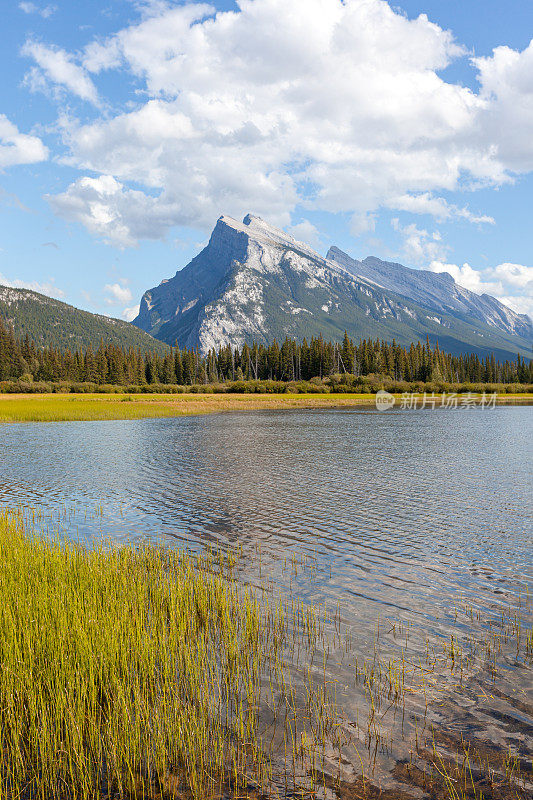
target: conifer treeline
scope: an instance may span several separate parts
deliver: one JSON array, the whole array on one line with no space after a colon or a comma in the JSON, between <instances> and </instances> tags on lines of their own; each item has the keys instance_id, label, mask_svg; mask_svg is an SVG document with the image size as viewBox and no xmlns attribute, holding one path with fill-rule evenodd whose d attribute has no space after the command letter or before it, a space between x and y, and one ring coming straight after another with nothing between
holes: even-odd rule
<instances>
[{"instance_id":1,"label":"conifer treeline","mask_svg":"<svg viewBox=\"0 0 533 800\"><path fill-rule=\"evenodd\" d=\"M218 351L212 350L204 357L197 350L173 348L164 356L154 352L148 353L101 343L97 350L62 351L52 348L39 348L27 337L21 341L0 321L0 380L59 382L63 381L121 385L165 384L189 385L241 380L305 381L344 373L355 376L383 375L398 381L432 381L490 383L533 383L533 362L526 363L519 355L515 361L497 362L494 355L481 359L475 354L454 356L441 352L438 345L432 349L428 341L407 347L378 340L362 340L357 344L345 334L343 344L327 342L320 337L300 342L286 339L281 346L275 341L269 346L255 343L251 346L244 344L241 348L221 347Z\"/></svg>"}]
</instances>

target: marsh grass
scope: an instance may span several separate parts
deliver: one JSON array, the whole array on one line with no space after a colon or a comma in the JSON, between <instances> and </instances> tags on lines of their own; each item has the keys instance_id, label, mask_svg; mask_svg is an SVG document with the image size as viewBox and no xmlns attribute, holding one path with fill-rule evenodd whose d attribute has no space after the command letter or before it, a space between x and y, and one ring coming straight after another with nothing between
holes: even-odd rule
<instances>
[{"instance_id":1,"label":"marsh grass","mask_svg":"<svg viewBox=\"0 0 533 800\"><path fill-rule=\"evenodd\" d=\"M337 395L329 394L308 396L292 394L276 395L231 394L143 395L91 395L53 394L49 395L32 395L0 396L0 422L43 422L136 419L177 416L239 410L351 406L374 402L374 395Z\"/></svg>"},{"instance_id":2,"label":"marsh grass","mask_svg":"<svg viewBox=\"0 0 533 800\"><path fill-rule=\"evenodd\" d=\"M285 652L314 651L321 629L312 611L276 602L269 605L233 580L234 557L196 556L152 547L115 547L106 543L89 549L69 541L45 537L29 527L21 511L0 512L1 571L0 576L0 794L1 798L190 797L198 800L225 795L238 797L290 784L293 792L300 791L300 776L311 791L323 765L318 757L334 718L326 687L302 669L298 680L306 686L307 708L300 712L295 705L293 682L297 674L288 669ZM269 730L260 732L260 708L270 707ZM271 756L275 742L283 763L273 769Z\"/></svg>"},{"instance_id":3,"label":"marsh grass","mask_svg":"<svg viewBox=\"0 0 533 800\"><path fill-rule=\"evenodd\" d=\"M526 703L509 695L509 669L530 670L533 660L532 600L527 590L510 606L497 605L490 617L464 602L449 612L454 633L422 642L408 621L374 620L374 649L361 658L340 611L309 607L293 596L276 597L270 589L244 587L239 553L194 555L150 545L120 546L104 541L90 548L42 531L42 519L31 510L0 511L0 799L58 798L226 798L267 797L316 798L333 788L339 798L383 798L374 784L376 757L395 754L399 736L408 742L410 759L398 762L391 775L440 799L526 798L533 781L531 767L517 743L511 749L454 734L454 727L432 726L432 710L453 719L475 694L482 703L497 697L525 715L532 711ZM296 576L315 567L295 557L284 565ZM365 699L356 718L344 712L356 691ZM346 784L346 764L353 764L351 783ZM341 682L337 677L335 664L343 666ZM475 720L464 715L465 731Z\"/></svg>"},{"instance_id":4,"label":"marsh grass","mask_svg":"<svg viewBox=\"0 0 533 800\"><path fill-rule=\"evenodd\" d=\"M289 393L277 394L203 394L189 393L185 394L138 394L52 394L0 395L0 422L44 422L137 419L178 416L240 410L303 408L334 408L367 405L375 406L375 394L335 393L306 395ZM533 403L533 394L503 395L498 397L498 403L513 404Z\"/></svg>"},{"instance_id":5,"label":"marsh grass","mask_svg":"<svg viewBox=\"0 0 533 800\"><path fill-rule=\"evenodd\" d=\"M374 403L374 395L348 394L337 395L329 394L308 396L288 393L281 395L224 394L150 395L25 395L0 397L0 422L27 422L86 421L170 417L226 411L245 410L350 406Z\"/></svg>"},{"instance_id":6,"label":"marsh grass","mask_svg":"<svg viewBox=\"0 0 533 800\"><path fill-rule=\"evenodd\" d=\"M163 402L157 406L141 399L130 402L132 398L112 395L99 397L63 395L53 395L33 396L24 396L0 398L0 422L44 422L134 419L175 416L186 413L186 409L176 405L168 405Z\"/></svg>"}]
</instances>

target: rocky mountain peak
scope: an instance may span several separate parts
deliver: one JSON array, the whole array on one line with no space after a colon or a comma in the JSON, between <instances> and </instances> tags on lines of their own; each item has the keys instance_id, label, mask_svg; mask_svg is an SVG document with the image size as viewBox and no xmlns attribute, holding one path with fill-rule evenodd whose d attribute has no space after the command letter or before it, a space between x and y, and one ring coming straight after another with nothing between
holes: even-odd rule
<instances>
[{"instance_id":1,"label":"rocky mountain peak","mask_svg":"<svg viewBox=\"0 0 533 800\"><path fill-rule=\"evenodd\" d=\"M325 261L310 246L295 239L291 235L267 222L258 216L248 213L243 219L242 223L226 215L222 215L218 220L212 235L211 240L215 239L215 244L220 238L226 242L230 239L241 242L241 247L251 243L257 246L262 250L270 248L291 250L302 254L306 257L314 260ZM242 260L239 256L236 260Z\"/></svg>"},{"instance_id":2,"label":"rocky mountain peak","mask_svg":"<svg viewBox=\"0 0 533 800\"><path fill-rule=\"evenodd\" d=\"M259 225L265 225L264 220L259 216L249 213L245 215L243 220L243 224L248 226L252 226L256 224Z\"/></svg>"},{"instance_id":3,"label":"rocky mountain peak","mask_svg":"<svg viewBox=\"0 0 533 800\"><path fill-rule=\"evenodd\" d=\"M223 230L228 229L238 234L240 233L252 238L269 238L276 239L282 232L273 226L268 224L260 217L247 213L242 222L240 222L228 215L221 215L218 220L212 235L217 235Z\"/></svg>"},{"instance_id":4,"label":"rocky mountain peak","mask_svg":"<svg viewBox=\"0 0 533 800\"><path fill-rule=\"evenodd\" d=\"M244 342L282 340L287 336L300 339L314 335L341 341L346 330L353 339L375 337L407 344L412 341L437 340L451 352L495 352L498 358L508 358L529 348L531 326L493 298L482 299L454 283L453 279L373 258L357 261L335 247L329 249L326 259L304 243L249 212L241 222L225 214L218 219L207 246L170 280L145 292L134 324L165 342L199 348L203 352L228 344L239 345Z\"/></svg>"}]
</instances>

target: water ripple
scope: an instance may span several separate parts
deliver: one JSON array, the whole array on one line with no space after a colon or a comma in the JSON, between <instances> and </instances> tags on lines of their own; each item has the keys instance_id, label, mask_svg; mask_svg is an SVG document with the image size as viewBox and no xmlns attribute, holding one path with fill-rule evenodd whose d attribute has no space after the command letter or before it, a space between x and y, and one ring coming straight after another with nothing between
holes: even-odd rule
<instances>
[{"instance_id":1,"label":"water ripple","mask_svg":"<svg viewBox=\"0 0 533 800\"><path fill-rule=\"evenodd\" d=\"M414 612L429 620L460 597L491 604L501 592L507 597L532 579L532 487L530 463L533 420L532 409L511 407L486 411L378 413L365 409L327 411L247 412L175 419L1 426L0 435L0 503L29 503L52 509L66 503L72 508L66 526L89 538L103 530L118 538L154 538L191 547L240 545L252 556L258 546L276 581L283 582L278 564L293 552L315 557L318 580L301 582L301 594L319 602L328 597L342 603L346 616L362 626L369 615L369 604ZM102 518L86 518L85 508L103 507ZM252 574L254 559L247 561Z\"/></svg>"}]
</instances>

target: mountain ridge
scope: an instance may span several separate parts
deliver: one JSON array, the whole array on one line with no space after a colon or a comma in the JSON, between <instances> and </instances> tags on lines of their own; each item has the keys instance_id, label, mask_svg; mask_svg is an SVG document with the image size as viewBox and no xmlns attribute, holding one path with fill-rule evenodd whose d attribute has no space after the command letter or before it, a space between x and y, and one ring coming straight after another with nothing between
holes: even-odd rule
<instances>
[{"instance_id":1,"label":"mountain ridge","mask_svg":"<svg viewBox=\"0 0 533 800\"><path fill-rule=\"evenodd\" d=\"M424 301L422 288L419 300L397 289L383 287L370 273L377 268L373 261L358 262L336 248L328 259L315 252L312 248L255 216L247 213L242 223L224 215L218 219L206 247L171 278L144 293L135 325L170 344L199 348L204 354L212 347L255 340L267 343L273 339L300 338L318 335L340 341L346 329L351 338L381 338L407 344L428 338L450 352L475 352L484 356L492 352L501 359L516 357L517 352L530 358L532 326L497 301L491 298L523 326L524 336L454 308L435 311L439 293L448 285L461 299L463 291L470 304L472 294L449 278L428 272L438 297ZM414 270L399 265L405 272L404 278L412 281Z\"/></svg>"},{"instance_id":2,"label":"mountain ridge","mask_svg":"<svg viewBox=\"0 0 533 800\"><path fill-rule=\"evenodd\" d=\"M62 350L86 349L90 346L97 349L102 339L108 344L114 344L121 347L139 347L145 352L153 350L163 354L168 352L168 345L154 338L125 321L82 310L64 302L32 290L8 287L0 285L0 319L6 324L12 327L16 336L21 339L27 335L40 347L55 347Z\"/></svg>"},{"instance_id":3,"label":"mountain ridge","mask_svg":"<svg viewBox=\"0 0 533 800\"><path fill-rule=\"evenodd\" d=\"M387 262L371 255L362 261L353 258L337 247L332 245L328 251L326 258L342 265L350 272L373 281L387 289L420 302L437 311L466 313L500 327L509 333L525 336L531 335L533 330L531 321L527 315L515 312L492 296L485 293L479 295L456 283L453 277L447 272L437 273L427 270L412 269L396 262Z\"/></svg>"}]
</instances>

